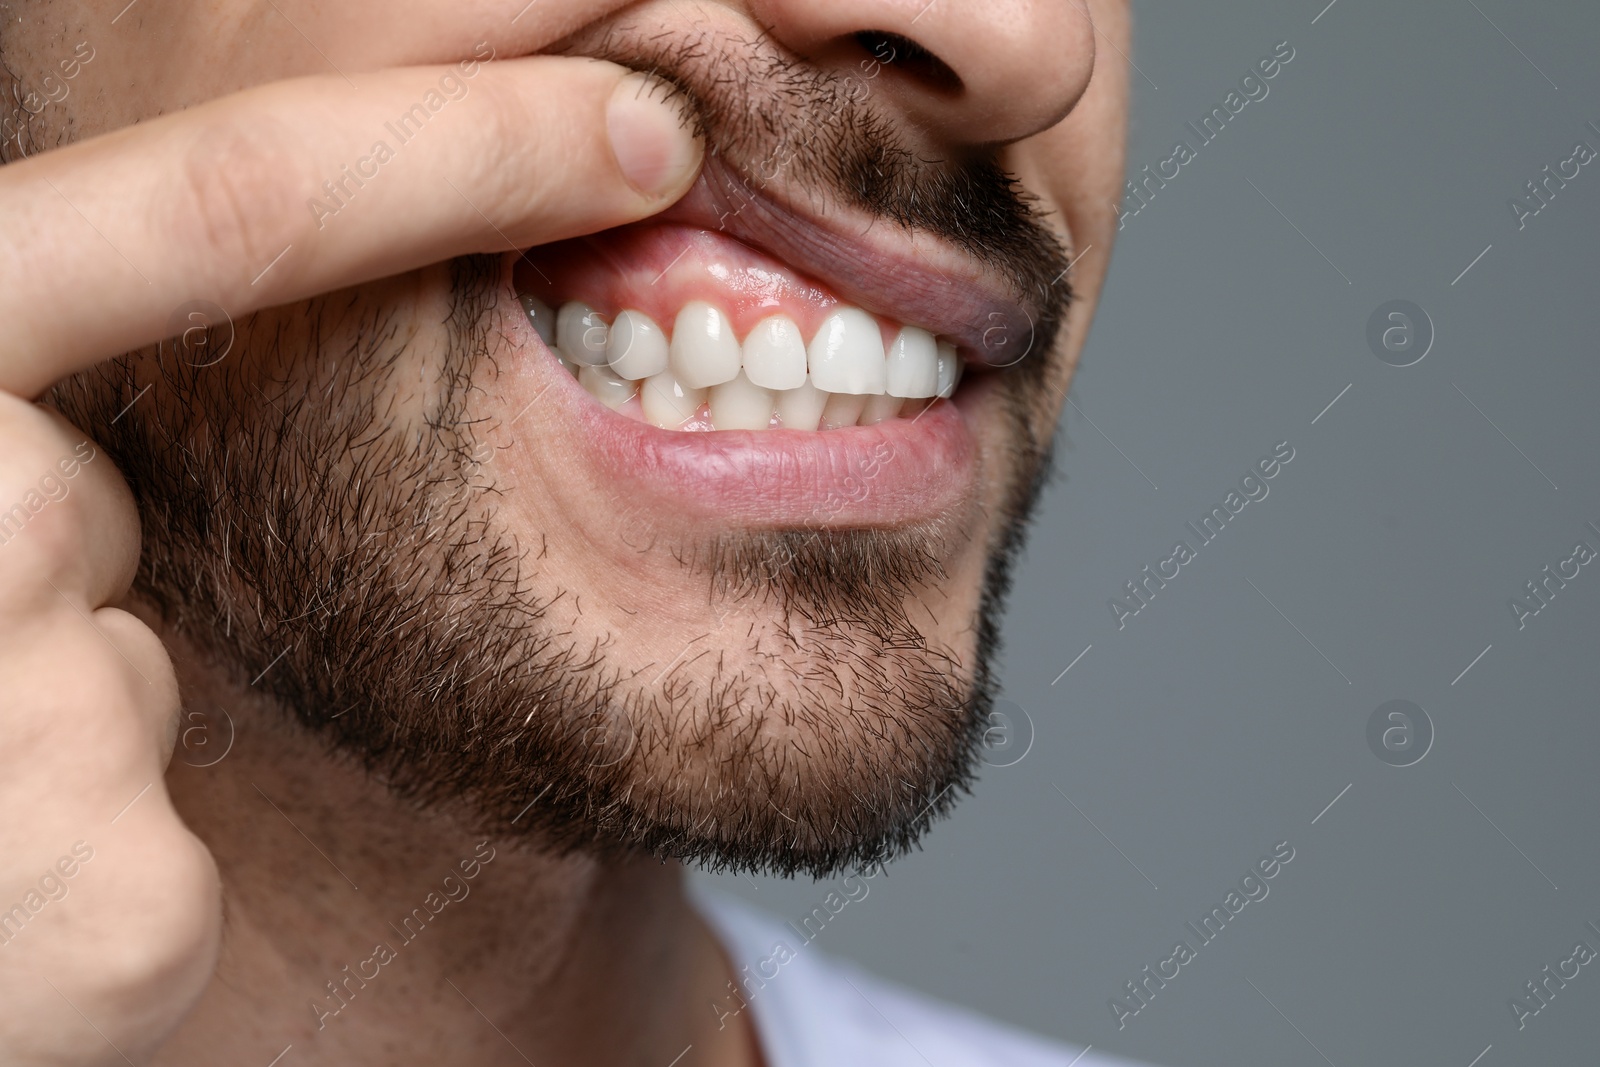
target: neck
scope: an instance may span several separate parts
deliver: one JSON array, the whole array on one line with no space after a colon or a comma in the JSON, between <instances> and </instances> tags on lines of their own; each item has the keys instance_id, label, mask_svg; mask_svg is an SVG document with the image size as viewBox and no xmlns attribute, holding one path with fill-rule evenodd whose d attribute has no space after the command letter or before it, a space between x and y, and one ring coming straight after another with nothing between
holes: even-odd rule
<instances>
[{"instance_id":1,"label":"neck","mask_svg":"<svg viewBox=\"0 0 1600 1067\"><path fill-rule=\"evenodd\" d=\"M197 657L169 639L185 698L179 743L166 778L179 811L217 860L224 886L224 943L215 981L157 1061L165 1067L232 1062L270 1062L290 1045L293 1065L358 1063L474 1065L669 1063L693 1045L696 1065L758 1067L759 1057L747 1019L720 1028L714 1009L734 975L715 938L686 898L679 867L644 858L606 859L551 853L519 840L485 838L457 815L409 806L350 762L330 757L251 688L226 685Z\"/></svg>"}]
</instances>

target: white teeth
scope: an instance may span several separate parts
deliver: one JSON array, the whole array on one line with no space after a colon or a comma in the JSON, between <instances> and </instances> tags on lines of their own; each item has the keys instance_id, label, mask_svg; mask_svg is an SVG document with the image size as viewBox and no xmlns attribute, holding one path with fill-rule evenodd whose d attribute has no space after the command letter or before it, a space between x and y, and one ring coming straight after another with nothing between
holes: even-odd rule
<instances>
[{"instance_id":1,"label":"white teeth","mask_svg":"<svg viewBox=\"0 0 1600 1067\"><path fill-rule=\"evenodd\" d=\"M935 337L925 330L912 326L906 326L901 329L887 351L887 393L893 396L904 398L926 398L938 395L938 373L937 344Z\"/></svg>"},{"instance_id":2,"label":"white teeth","mask_svg":"<svg viewBox=\"0 0 1600 1067\"><path fill-rule=\"evenodd\" d=\"M610 327L606 348L607 363L616 374L623 378L638 380L648 378L668 369L668 343L664 333L653 320L639 311L623 310Z\"/></svg>"},{"instance_id":3,"label":"white teeth","mask_svg":"<svg viewBox=\"0 0 1600 1067\"><path fill-rule=\"evenodd\" d=\"M775 397L776 409L784 429L818 430L823 412L829 398L828 394L817 389L807 377L798 388L778 392Z\"/></svg>"},{"instance_id":4,"label":"white teeth","mask_svg":"<svg viewBox=\"0 0 1600 1067\"><path fill-rule=\"evenodd\" d=\"M589 305L576 301L563 304L557 315L556 341L561 353L568 361L583 366L600 366L606 363L605 354L608 326L606 320Z\"/></svg>"},{"instance_id":5,"label":"white teeth","mask_svg":"<svg viewBox=\"0 0 1600 1067\"><path fill-rule=\"evenodd\" d=\"M741 350L728 318L720 309L702 301L691 301L682 308L676 317L670 347L670 365L673 372L686 387L702 388L729 382L739 373L741 366Z\"/></svg>"},{"instance_id":6,"label":"white teeth","mask_svg":"<svg viewBox=\"0 0 1600 1067\"><path fill-rule=\"evenodd\" d=\"M763 320L746 336L742 351L744 371L752 383L771 390L789 390L797 388L807 379L807 349L803 335L793 320L784 315L774 315Z\"/></svg>"},{"instance_id":7,"label":"white teeth","mask_svg":"<svg viewBox=\"0 0 1600 1067\"><path fill-rule=\"evenodd\" d=\"M606 406L613 409L619 408L633 396L637 386L635 382L619 377L608 366L585 366L579 370L578 377L579 384L596 399Z\"/></svg>"},{"instance_id":8,"label":"white teeth","mask_svg":"<svg viewBox=\"0 0 1600 1067\"><path fill-rule=\"evenodd\" d=\"M856 425L868 401L867 394L858 394L839 393L830 395L821 414L820 429L838 429Z\"/></svg>"},{"instance_id":9,"label":"white teeth","mask_svg":"<svg viewBox=\"0 0 1600 1067\"><path fill-rule=\"evenodd\" d=\"M669 369L639 383L641 403L646 420L655 426L666 429L676 429L695 414L706 399L706 389L685 389Z\"/></svg>"},{"instance_id":10,"label":"white teeth","mask_svg":"<svg viewBox=\"0 0 1600 1067\"><path fill-rule=\"evenodd\" d=\"M859 419L859 425L868 426L896 417L905 401L901 397L883 394L874 394L869 397Z\"/></svg>"},{"instance_id":11,"label":"white teeth","mask_svg":"<svg viewBox=\"0 0 1600 1067\"><path fill-rule=\"evenodd\" d=\"M519 299L533 327L547 347L553 347L556 342L556 315L549 305L531 294L520 294Z\"/></svg>"},{"instance_id":12,"label":"white teeth","mask_svg":"<svg viewBox=\"0 0 1600 1067\"><path fill-rule=\"evenodd\" d=\"M745 373L739 373L734 380L711 387L708 403L712 426L718 430L763 430L769 427L774 406L773 395L770 391L752 383Z\"/></svg>"},{"instance_id":13,"label":"white teeth","mask_svg":"<svg viewBox=\"0 0 1600 1067\"><path fill-rule=\"evenodd\" d=\"M611 409L621 408L637 392L645 420L661 428L716 429L764 430L776 424L789 429L812 430L876 424L895 417L913 418L937 398L953 395L964 368L954 345L917 326L903 326L885 351L879 320L858 307L833 307L808 345L795 319L779 313L763 318L740 343L727 314L711 303L692 300L676 314L670 338L656 321L637 309L621 310L613 323L586 302L568 301L555 310L535 295L518 294L532 327L586 390ZM709 408L710 419L696 418L703 404Z\"/></svg>"},{"instance_id":14,"label":"white teeth","mask_svg":"<svg viewBox=\"0 0 1600 1067\"><path fill-rule=\"evenodd\" d=\"M962 368L961 362L954 346L947 341L939 341L937 347L937 396L946 398L952 395L961 376Z\"/></svg>"},{"instance_id":15,"label":"white teeth","mask_svg":"<svg viewBox=\"0 0 1600 1067\"><path fill-rule=\"evenodd\" d=\"M878 322L860 308L840 307L827 316L808 347L808 360L811 378L816 387L826 392L858 395L885 392L887 383L886 355Z\"/></svg>"}]
</instances>

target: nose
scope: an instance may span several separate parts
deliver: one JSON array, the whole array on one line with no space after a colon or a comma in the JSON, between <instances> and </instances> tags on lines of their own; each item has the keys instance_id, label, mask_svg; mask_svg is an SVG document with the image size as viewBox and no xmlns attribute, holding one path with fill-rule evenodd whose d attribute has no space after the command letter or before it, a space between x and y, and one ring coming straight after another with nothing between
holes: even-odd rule
<instances>
[{"instance_id":1,"label":"nose","mask_svg":"<svg viewBox=\"0 0 1600 1067\"><path fill-rule=\"evenodd\" d=\"M781 43L814 64L869 79L873 94L884 93L905 116L939 136L971 144L1007 143L1051 127L1069 112L1087 86L1094 61L1095 31L1085 0L744 0L752 16Z\"/></svg>"}]
</instances>

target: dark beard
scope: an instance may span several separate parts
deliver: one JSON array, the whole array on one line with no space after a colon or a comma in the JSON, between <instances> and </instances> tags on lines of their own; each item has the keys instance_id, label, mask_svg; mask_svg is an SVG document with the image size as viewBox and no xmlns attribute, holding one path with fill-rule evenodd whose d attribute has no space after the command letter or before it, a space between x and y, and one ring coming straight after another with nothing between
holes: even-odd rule
<instances>
[{"instance_id":1,"label":"dark beard","mask_svg":"<svg viewBox=\"0 0 1600 1067\"><path fill-rule=\"evenodd\" d=\"M899 856L970 786L995 686L991 666L1011 565L1049 462L1025 401L1037 373L1006 372L1007 489L985 572L973 664L928 644L905 611L911 597L940 580L949 530L799 530L730 534L713 544L654 546L706 581L709 602L737 611L768 603L771 625L686 641L743 655L711 656L709 674L696 680L667 666L644 686L606 651L628 635L584 641L551 616L573 594L543 564L543 546L519 544L495 517L501 487L487 475L472 399L500 371L488 312L502 279L499 259L470 256L454 262L447 346L432 374L424 418L394 422L395 371L412 338L388 305L351 290L241 321L235 353L214 367L136 354L61 384L51 401L101 443L129 480L143 516L145 549L135 590L172 629L245 684L269 694L333 754L355 761L413 805L451 810L487 834L518 835L554 852L645 853L727 869L822 876ZM965 175L1027 216L1007 179L987 178Z\"/></svg>"}]
</instances>

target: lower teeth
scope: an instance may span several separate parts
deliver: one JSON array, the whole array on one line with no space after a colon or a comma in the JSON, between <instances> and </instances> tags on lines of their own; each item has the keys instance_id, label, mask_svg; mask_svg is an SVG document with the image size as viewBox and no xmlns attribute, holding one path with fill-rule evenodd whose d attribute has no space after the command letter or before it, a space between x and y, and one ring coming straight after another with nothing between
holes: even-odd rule
<instances>
[{"instance_id":1,"label":"lower teeth","mask_svg":"<svg viewBox=\"0 0 1600 1067\"><path fill-rule=\"evenodd\" d=\"M629 355L608 365L605 338L612 325L583 305L566 304L562 310L566 322L539 298L524 294L519 297L532 325L560 362L590 395L606 406L668 430L838 429L873 425L894 418L915 419L940 397L906 398L881 393L830 393L815 388L808 374L797 388L774 390L755 385L741 369L733 379L705 388L685 387L652 348L666 346L659 328L637 312L624 311L617 325L644 339L641 344L625 346ZM939 396L949 396L960 375L960 363L951 358L940 362ZM644 374L642 378L625 377L619 371Z\"/></svg>"},{"instance_id":2,"label":"lower teeth","mask_svg":"<svg viewBox=\"0 0 1600 1067\"><path fill-rule=\"evenodd\" d=\"M705 389L685 389L667 371L638 382L620 377L604 365L581 367L557 355L560 361L590 395L608 408L637 416L659 428L679 430L837 429L872 425L894 418L914 419L939 398L907 399L880 394L859 395L823 393L806 384L798 389L775 393L750 384L742 374L735 381Z\"/></svg>"}]
</instances>

